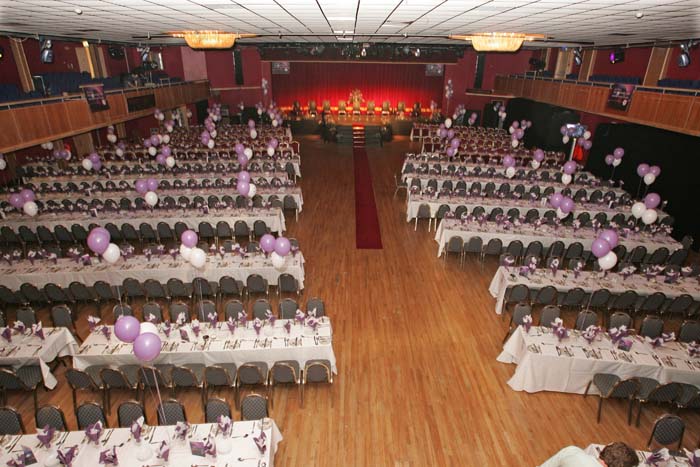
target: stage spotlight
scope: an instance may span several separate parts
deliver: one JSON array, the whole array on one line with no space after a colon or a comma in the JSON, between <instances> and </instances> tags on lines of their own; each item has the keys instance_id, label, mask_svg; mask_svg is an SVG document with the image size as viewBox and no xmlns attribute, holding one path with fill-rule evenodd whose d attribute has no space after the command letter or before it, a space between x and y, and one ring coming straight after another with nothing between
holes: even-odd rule
<instances>
[{"instance_id":1,"label":"stage spotlight","mask_svg":"<svg viewBox=\"0 0 700 467\"><path fill-rule=\"evenodd\" d=\"M415 52L414 53L415 57L420 57L421 52L420 49L421 48L416 48Z\"/></svg>"},{"instance_id":2,"label":"stage spotlight","mask_svg":"<svg viewBox=\"0 0 700 467\"><path fill-rule=\"evenodd\" d=\"M0 59L1 61L4 57L4 48L0 46Z\"/></svg>"},{"instance_id":3,"label":"stage spotlight","mask_svg":"<svg viewBox=\"0 0 700 467\"><path fill-rule=\"evenodd\" d=\"M695 45L693 41L689 41L680 45L681 52L677 59L677 63L679 67L686 67L690 64L691 60L690 55L690 49Z\"/></svg>"},{"instance_id":4,"label":"stage spotlight","mask_svg":"<svg viewBox=\"0 0 700 467\"><path fill-rule=\"evenodd\" d=\"M43 63L53 63L54 56L52 48L52 42L49 38L40 42L40 61Z\"/></svg>"},{"instance_id":5,"label":"stage spotlight","mask_svg":"<svg viewBox=\"0 0 700 467\"><path fill-rule=\"evenodd\" d=\"M367 51L365 47L363 47L360 54L362 57L366 57L367 55Z\"/></svg>"},{"instance_id":6,"label":"stage spotlight","mask_svg":"<svg viewBox=\"0 0 700 467\"><path fill-rule=\"evenodd\" d=\"M579 47L579 48L573 50L574 57L574 61L577 66L580 66L582 63L582 48Z\"/></svg>"},{"instance_id":7,"label":"stage spotlight","mask_svg":"<svg viewBox=\"0 0 700 467\"><path fill-rule=\"evenodd\" d=\"M623 49L616 49L616 50L610 53L609 58L610 63L613 64L624 62L625 57L625 53Z\"/></svg>"}]
</instances>

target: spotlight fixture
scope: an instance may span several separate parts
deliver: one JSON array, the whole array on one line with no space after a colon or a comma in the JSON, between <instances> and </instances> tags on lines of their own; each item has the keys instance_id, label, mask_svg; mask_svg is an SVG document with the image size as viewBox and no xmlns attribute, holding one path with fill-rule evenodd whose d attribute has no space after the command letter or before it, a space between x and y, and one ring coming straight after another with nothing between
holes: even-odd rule
<instances>
[{"instance_id":1,"label":"spotlight fixture","mask_svg":"<svg viewBox=\"0 0 700 467\"><path fill-rule=\"evenodd\" d=\"M617 49L610 53L609 58L610 63L613 64L624 62L625 57L625 53L623 49Z\"/></svg>"},{"instance_id":2,"label":"spotlight fixture","mask_svg":"<svg viewBox=\"0 0 700 467\"><path fill-rule=\"evenodd\" d=\"M690 50L696 43L691 40L686 43L682 43L680 46L681 52L677 59L677 63L679 67L684 68L688 66L691 63Z\"/></svg>"},{"instance_id":3,"label":"spotlight fixture","mask_svg":"<svg viewBox=\"0 0 700 467\"><path fill-rule=\"evenodd\" d=\"M40 41L40 62L49 64L53 62L54 58L54 54L52 48L52 41L49 39L45 39Z\"/></svg>"},{"instance_id":4,"label":"spotlight fixture","mask_svg":"<svg viewBox=\"0 0 700 467\"><path fill-rule=\"evenodd\" d=\"M142 63L149 61L149 59L150 47L137 47L137 51L139 54Z\"/></svg>"},{"instance_id":5,"label":"spotlight fixture","mask_svg":"<svg viewBox=\"0 0 700 467\"><path fill-rule=\"evenodd\" d=\"M0 47L0 59L1 61L4 57L4 49L1 45Z\"/></svg>"},{"instance_id":6,"label":"spotlight fixture","mask_svg":"<svg viewBox=\"0 0 700 467\"><path fill-rule=\"evenodd\" d=\"M78 15L82 15L83 11L79 8L75 8L73 11Z\"/></svg>"},{"instance_id":7,"label":"spotlight fixture","mask_svg":"<svg viewBox=\"0 0 700 467\"><path fill-rule=\"evenodd\" d=\"M367 55L367 51L365 47L363 47L360 54L362 57L366 57Z\"/></svg>"},{"instance_id":8,"label":"spotlight fixture","mask_svg":"<svg viewBox=\"0 0 700 467\"><path fill-rule=\"evenodd\" d=\"M574 60L574 61L577 66L581 66L582 62L582 49L583 48L579 47L573 50Z\"/></svg>"},{"instance_id":9,"label":"spotlight fixture","mask_svg":"<svg viewBox=\"0 0 700 467\"><path fill-rule=\"evenodd\" d=\"M420 49L421 48L416 48L414 52L415 57L420 57L421 52Z\"/></svg>"}]
</instances>

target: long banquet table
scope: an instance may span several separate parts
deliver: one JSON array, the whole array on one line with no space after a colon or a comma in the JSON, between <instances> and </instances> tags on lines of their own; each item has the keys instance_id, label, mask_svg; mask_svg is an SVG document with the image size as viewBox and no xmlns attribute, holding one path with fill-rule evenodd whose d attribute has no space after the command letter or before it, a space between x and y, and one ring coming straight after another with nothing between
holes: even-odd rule
<instances>
[{"instance_id":1,"label":"long banquet table","mask_svg":"<svg viewBox=\"0 0 700 467\"><path fill-rule=\"evenodd\" d=\"M14 435L5 435L0 438L0 464L7 465L25 446L30 449L38 465L50 465L50 456L55 456L56 449L64 450L77 445L77 453L71 467L91 467L102 465L99 461L101 452L115 448L119 466L168 467L206 467L213 466L272 467L279 442L284 439L274 420L267 418L255 421L233 421L230 440L230 451L223 453L218 451L216 457L209 455L204 457L192 454L189 443L193 441L204 441L210 436L215 439L219 439L217 424L191 424L186 441L176 437L175 426L144 426L142 446L138 445L132 438L130 428L105 428L96 444L88 441L84 431L56 432L50 449L41 447L36 434ZM157 449L164 440L171 447L167 463L157 457ZM265 433L265 449L262 453L254 439L260 437L261 431ZM145 459L140 458L143 443L151 448L151 456Z\"/></svg>"},{"instance_id":2,"label":"long banquet table","mask_svg":"<svg viewBox=\"0 0 700 467\"><path fill-rule=\"evenodd\" d=\"M78 350L78 345L73 336L67 328L48 328L43 328L44 340L33 334L30 329L25 330L23 334L19 334L16 330L12 330L11 341L8 342L5 338L0 338L0 366L11 366L15 368L31 365L39 365L41 370L44 385L49 389L53 389L57 383L55 376L51 373L48 363L59 357L72 355Z\"/></svg>"},{"instance_id":3,"label":"long banquet table","mask_svg":"<svg viewBox=\"0 0 700 467\"><path fill-rule=\"evenodd\" d=\"M153 256L149 262L145 256L139 255L125 261L121 259L116 263L99 262L93 257L91 265L85 265L68 258L60 258L56 264L48 260L35 261L34 265L25 260L9 265L5 263L0 266L0 284L17 291L23 283L30 283L41 288L50 282L66 289L72 282L76 281L91 285L98 281L104 281L113 286L121 286L125 278L133 278L143 282L148 279L154 279L164 283L173 277L187 283L198 277L217 282L223 276L227 275L244 282L250 274L259 274L271 285L276 285L281 274L286 273L291 274L298 282L300 290L304 288L304 258L302 253L287 256L285 266L280 269L274 267L271 260L262 254L249 254L245 259L234 253L227 253L222 260L220 255L208 255L204 268L196 269L178 255L175 260L169 255Z\"/></svg>"},{"instance_id":4,"label":"long banquet table","mask_svg":"<svg viewBox=\"0 0 700 467\"><path fill-rule=\"evenodd\" d=\"M700 284L696 278L679 278L676 283L666 283L663 274L648 281L643 274L633 274L626 278L615 272L609 272L604 275L600 272L586 271L581 271L577 278L571 270L558 270L555 276L549 269L538 269L526 276L520 275L517 267L507 268L502 266L497 269L489 287L489 291L496 300L495 312L500 315L503 311L505 296L507 289L518 284L525 284L531 291L536 290L549 286L555 287L558 292L562 293L574 288L580 287L588 294L600 289L607 289L614 295L619 295L629 290L634 290L639 296L646 296L658 292L664 293L667 298L672 298L685 294L689 294L696 300L700 300Z\"/></svg>"},{"instance_id":5,"label":"long banquet table","mask_svg":"<svg viewBox=\"0 0 700 467\"><path fill-rule=\"evenodd\" d=\"M445 245L451 237L456 236L468 241L471 237L480 236L485 244L493 238L500 238L503 242L504 246L514 240L521 240L525 246L532 241L539 241L546 247L557 241L561 241L566 245L579 241L585 249L589 249L597 236L593 228L581 228L576 231L571 227L561 226L555 229L552 225L542 225L537 229L529 224L524 224L518 227L514 226L506 230L492 222L486 222L482 225L475 221L463 223L456 219L443 219L437 229L435 239L438 244L438 258L442 255ZM672 251L682 248L682 244L665 234L658 234L654 236L647 233L630 234L627 238L621 236L619 241L626 246L628 250L640 245L646 247L648 251L653 251L660 247L665 247Z\"/></svg>"},{"instance_id":6,"label":"long banquet table","mask_svg":"<svg viewBox=\"0 0 700 467\"><path fill-rule=\"evenodd\" d=\"M231 332L225 322L219 322L214 330L209 323L200 323L201 329L199 336L195 336L189 324L181 328L187 332L189 341L182 340L179 329L172 329L169 337L164 334L163 325L159 325L160 337L163 343L162 351L152 364L172 364L177 365L194 364L213 365L225 363L234 363L238 366L244 363L263 360L270 367L276 362L284 360L295 360L302 369L308 360L324 359L330 361L332 372L337 373L336 361L332 345L332 328L329 317L321 317L319 326L315 332L308 325L292 324L288 334L283 325L289 320L276 319L273 327L266 323L258 335L249 320L245 328L241 327ZM109 341L97 326L73 357L74 366L81 370L93 365L119 366L140 364L133 353L133 344L122 343L113 336Z\"/></svg>"},{"instance_id":7,"label":"long banquet table","mask_svg":"<svg viewBox=\"0 0 700 467\"><path fill-rule=\"evenodd\" d=\"M632 336L633 343L630 352L616 349L607 333L602 333L591 345L577 331L569 330L571 336L560 341L548 327L532 327L527 333L523 327L518 327L505 344L501 353L497 358L499 362L517 365L513 375L507 383L513 390L530 392L549 391L583 394L594 374L601 373L615 374L622 379L634 377L645 377L655 379L661 383L672 382L680 382L700 386L700 357L689 357L685 344L674 342L667 342L661 347L654 348L639 336ZM593 384L589 392L593 393L595 389Z\"/></svg>"},{"instance_id":8,"label":"long banquet table","mask_svg":"<svg viewBox=\"0 0 700 467\"><path fill-rule=\"evenodd\" d=\"M234 208L218 209L214 208L207 213L192 209L165 209L124 211L118 212L99 211L97 216L93 217L89 212L81 211L54 213L44 213L31 217L14 212L8 214L1 224L16 230L23 225L35 231L38 226L44 226L52 230L59 224L69 228L73 223L88 228L90 224L103 224L109 222L128 223L137 227L144 222L156 229L158 222L164 222L172 226L177 222L182 222L195 229L200 222L209 222L213 227L220 221L226 221L232 228L237 221L245 221L251 229L256 220L263 220L272 232L284 232L286 228L284 215L281 208Z\"/></svg>"}]
</instances>

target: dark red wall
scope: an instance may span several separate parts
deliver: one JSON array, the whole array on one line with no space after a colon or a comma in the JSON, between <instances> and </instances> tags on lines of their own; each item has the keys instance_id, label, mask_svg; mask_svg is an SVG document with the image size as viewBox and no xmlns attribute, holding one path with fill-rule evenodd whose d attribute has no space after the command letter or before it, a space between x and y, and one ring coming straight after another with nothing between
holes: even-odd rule
<instances>
[{"instance_id":1,"label":"dark red wall","mask_svg":"<svg viewBox=\"0 0 700 467\"><path fill-rule=\"evenodd\" d=\"M162 55L164 70L172 77L184 78L184 73L183 62L180 47L178 46L171 46L169 47L163 47L162 51Z\"/></svg>"},{"instance_id":2,"label":"dark red wall","mask_svg":"<svg viewBox=\"0 0 700 467\"><path fill-rule=\"evenodd\" d=\"M679 47L674 47L672 51L671 57L665 77L673 79L696 80L700 80L700 54L697 47L691 50L691 62L687 67L683 68L679 67L677 63L677 59L681 51Z\"/></svg>"},{"instance_id":3,"label":"dark red wall","mask_svg":"<svg viewBox=\"0 0 700 467\"><path fill-rule=\"evenodd\" d=\"M0 83L7 83L16 84L21 91L20 79L10 44L10 39L4 36L0 38L0 45L4 50L4 58L0 62Z\"/></svg>"},{"instance_id":4,"label":"dark red wall","mask_svg":"<svg viewBox=\"0 0 700 467\"><path fill-rule=\"evenodd\" d=\"M643 79L646 71L652 48L648 47L625 48L625 58L624 62L613 64L610 63L609 56L615 49L603 49L597 50L592 74L600 75L638 77Z\"/></svg>"},{"instance_id":5,"label":"dark red wall","mask_svg":"<svg viewBox=\"0 0 700 467\"><path fill-rule=\"evenodd\" d=\"M54 57L53 63L47 64L40 62L40 42L34 39L26 39L23 44L26 58L30 71L33 75L54 72L80 72L76 53L74 49L82 47L81 42L52 41L53 45Z\"/></svg>"}]
</instances>

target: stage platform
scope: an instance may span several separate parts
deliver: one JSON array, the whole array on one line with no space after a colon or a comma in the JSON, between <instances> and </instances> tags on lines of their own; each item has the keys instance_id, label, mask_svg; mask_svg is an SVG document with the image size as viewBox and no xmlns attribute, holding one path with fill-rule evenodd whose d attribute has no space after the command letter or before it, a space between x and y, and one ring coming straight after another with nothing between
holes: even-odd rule
<instances>
[{"instance_id":1,"label":"stage platform","mask_svg":"<svg viewBox=\"0 0 700 467\"><path fill-rule=\"evenodd\" d=\"M415 119L401 119L394 116L387 117L362 115L358 116L349 115L345 116L332 115L331 121L338 127L347 127L351 128L353 125L374 126L378 127L387 124L391 126L393 135L409 135ZM292 131L294 135L320 134L320 115L315 118L304 118L289 121Z\"/></svg>"}]
</instances>

